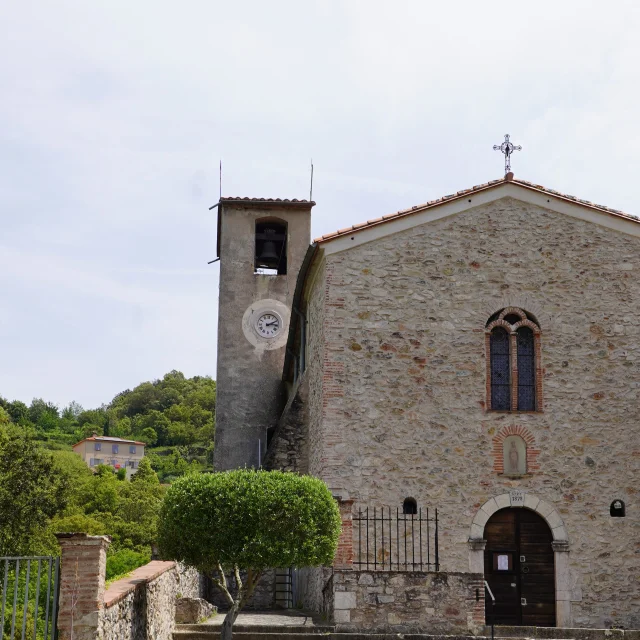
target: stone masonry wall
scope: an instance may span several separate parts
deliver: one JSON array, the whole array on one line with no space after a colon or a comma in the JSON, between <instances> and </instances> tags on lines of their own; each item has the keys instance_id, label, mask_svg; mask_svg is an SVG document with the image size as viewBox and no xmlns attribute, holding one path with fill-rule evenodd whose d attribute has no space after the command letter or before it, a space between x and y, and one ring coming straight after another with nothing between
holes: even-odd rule
<instances>
[{"instance_id":1,"label":"stone masonry wall","mask_svg":"<svg viewBox=\"0 0 640 640\"><path fill-rule=\"evenodd\" d=\"M270 569L265 571L259 580L251 597L245 606L246 610L266 610L271 609L275 606L276 592L276 569ZM207 600L217 607L222 611L227 610L229 606L227 600L219 589L211 582L208 591ZM229 590L234 597L237 591L234 577L227 575L227 581Z\"/></svg>"},{"instance_id":2,"label":"stone masonry wall","mask_svg":"<svg viewBox=\"0 0 640 640\"><path fill-rule=\"evenodd\" d=\"M102 618L102 631L101 640L170 640L175 626L175 606L177 597L188 597L197 598L203 596L203 580L195 570L170 562L154 561L136 570L128 577L112 583L105 594L105 603Z\"/></svg>"},{"instance_id":3,"label":"stone masonry wall","mask_svg":"<svg viewBox=\"0 0 640 640\"><path fill-rule=\"evenodd\" d=\"M481 574L362 571L336 571L333 576L334 597L333 618L339 631L366 630L382 633L401 632L427 632L431 634L477 633L484 624L483 578Z\"/></svg>"},{"instance_id":4,"label":"stone masonry wall","mask_svg":"<svg viewBox=\"0 0 640 640\"><path fill-rule=\"evenodd\" d=\"M470 526L476 513L488 499L518 487L556 507L569 535L569 574L567 588L573 625L640 627L640 556L637 545L640 538L640 321L640 240L631 236L512 199L504 199L329 256L308 297L309 332L310 468L334 490L357 501L354 506L401 506L405 496L415 497L419 506L439 507L441 520L441 570L457 572L468 571ZM541 326L544 412L486 412L485 323L493 313L507 306L520 306L534 315ZM537 468L519 479L498 474L493 453L494 438L506 428L524 427L535 442ZM626 502L626 518L610 518L609 505L617 498Z\"/></svg>"},{"instance_id":5,"label":"stone masonry wall","mask_svg":"<svg viewBox=\"0 0 640 640\"><path fill-rule=\"evenodd\" d=\"M267 452L263 459L263 466L268 469L306 473L308 469L308 436L307 432L308 418L308 377L304 374L294 388L276 427Z\"/></svg>"},{"instance_id":6,"label":"stone masonry wall","mask_svg":"<svg viewBox=\"0 0 640 640\"><path fill-rule=\"evenodd\" d=\"M318 476L322 466L323 449L331 443L324 443L324 431L322 427L322 421L324 414L323 406L325 391L323 383L325 348L325 310L327 291L325 265L324 261L319 268L307 307L308 326L306 352L306 370L304 374L309 387L308 396L309 411L308 424L308 446L309 474Z\"/></svg>"}]
</instances>

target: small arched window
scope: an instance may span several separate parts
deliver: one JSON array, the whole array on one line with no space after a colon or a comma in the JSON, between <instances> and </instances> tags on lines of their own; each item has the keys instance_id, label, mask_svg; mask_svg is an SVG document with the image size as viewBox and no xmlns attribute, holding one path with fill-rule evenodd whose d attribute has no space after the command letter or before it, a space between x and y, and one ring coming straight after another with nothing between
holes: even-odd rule
<instances>
[{"instance_id":1,"label":"small arched window","mask_svg":"<svg viewBox=\"0 0 640 640\"><path fill-rule=\"evenodd\" d=\"M614 500L611 504L610 509L610 513L611 517L625 517L626 513L625 512L625 503L621 500Z\"/></svg>"},{"instance_id":2,"label":"small arched window","mask_svg":"<svg viewBox=\"0 0 640 640\"><path fill-rule=\"evenodd\" d=\"M413 498L409 497L404 499L403 506L403 514L416 515L418 512L417 505L417 501Z\"/></svg>"},{"instance_id":3,"label":"small arched window","mask_svg":"<svg viewBox=\"0 0 640 640\"><path fill-rule=\"evenodd\" d=\"M535 316L519 308L508 307L492 315L486 326L487 366L487 406L489 410L508 411L542 411L540 348L540 328Z\"/></svg>"}]
</instances>

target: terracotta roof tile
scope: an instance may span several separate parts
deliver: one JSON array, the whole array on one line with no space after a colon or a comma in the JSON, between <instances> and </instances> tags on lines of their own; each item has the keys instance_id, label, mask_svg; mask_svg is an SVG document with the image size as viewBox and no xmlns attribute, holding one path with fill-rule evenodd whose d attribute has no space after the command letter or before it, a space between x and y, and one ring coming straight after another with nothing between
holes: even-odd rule
<instances>
[{"instance_id":1,"label":"terracotta roof tile","mask_svg":"<svg viewBox=\"0 0 640 640\"><path fill-rule=\"evenodd\" d=\"M563 193L528 181L511 178L493 180L457 192L425 203L421 205L415 205L410 208L369 220L363 223L358 223L335 232L324 234L313 241L319 243L389 221L401 217L474 193L488 189L498 184L511 183L529 188L567 200L579 203L585 206L631 220L635 222L640 222L640 218L603 205L598 205L586 200L580 199L575 196Z\"/></svg>"},{"instance_id":2,"label":"terracotta roof tile","mask_svg":"<svg viewBox=\"0 0 640 640\"><path fill-rule=\"evenodd\" d=\"M271 198L235 197L221 197L219 202L228 203L238 202L257 203L259 202L264 203L283 203L308 204L315 205L314 201L303 199L291 199Z\"/></svg>"}]
</instances>

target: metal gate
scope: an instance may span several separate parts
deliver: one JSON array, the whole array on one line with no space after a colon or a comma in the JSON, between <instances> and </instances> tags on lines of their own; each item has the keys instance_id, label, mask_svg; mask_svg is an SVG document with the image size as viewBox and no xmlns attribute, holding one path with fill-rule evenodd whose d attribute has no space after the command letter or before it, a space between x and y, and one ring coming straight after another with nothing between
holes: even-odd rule
<instances>
[{"instance_id":1,"label":"metal gate","mask_svg":"<svg viewBox=\"0 0 640 640\"><path fill-rule=\"evenodd\" d=\"M48 556L34 556L30 557L0 557L0 640L57 640L57 622L59 586L59 558Z\"/></svg>"},{"instance_id":2,"label":"metal gate","mask_svg":"<svg viewBox=\"0 0 640 640\"><path fill-rule=\"evenodd\" d=\"M290 609L300 607L299 596L299 570L295 568L287 568L276 570L276 605L281 608Z\"/></svg>"}]
</instances>

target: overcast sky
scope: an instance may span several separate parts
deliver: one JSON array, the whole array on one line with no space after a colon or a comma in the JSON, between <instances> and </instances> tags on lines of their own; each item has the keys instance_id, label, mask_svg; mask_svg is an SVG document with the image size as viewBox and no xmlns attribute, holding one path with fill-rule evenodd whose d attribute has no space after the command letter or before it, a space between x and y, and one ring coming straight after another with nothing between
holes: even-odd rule
<instances>
[{"instance_id":1,"label":"overcast sky","mask_svg":"<svg viewBox=\"0 0 640 640\"><path fill-rule=\"evenodd\" d=\"M448 2L355 0L281 1L24 0L0 4L0 396L30 402L34 395L61 404L76 400L88 408L107 402L118 392L177 368L187 375L215 375L218 265L206 266L215 254L215 218L207 208L218 200L218 161L223 160L223 195L308 198L310 157L315 164L313 236L432 199L503 175L503 157L491 149L508 132L523 149L512 159L515 176L639 215L640 4L629 1Z\"/></svg>"}]
</instances>

